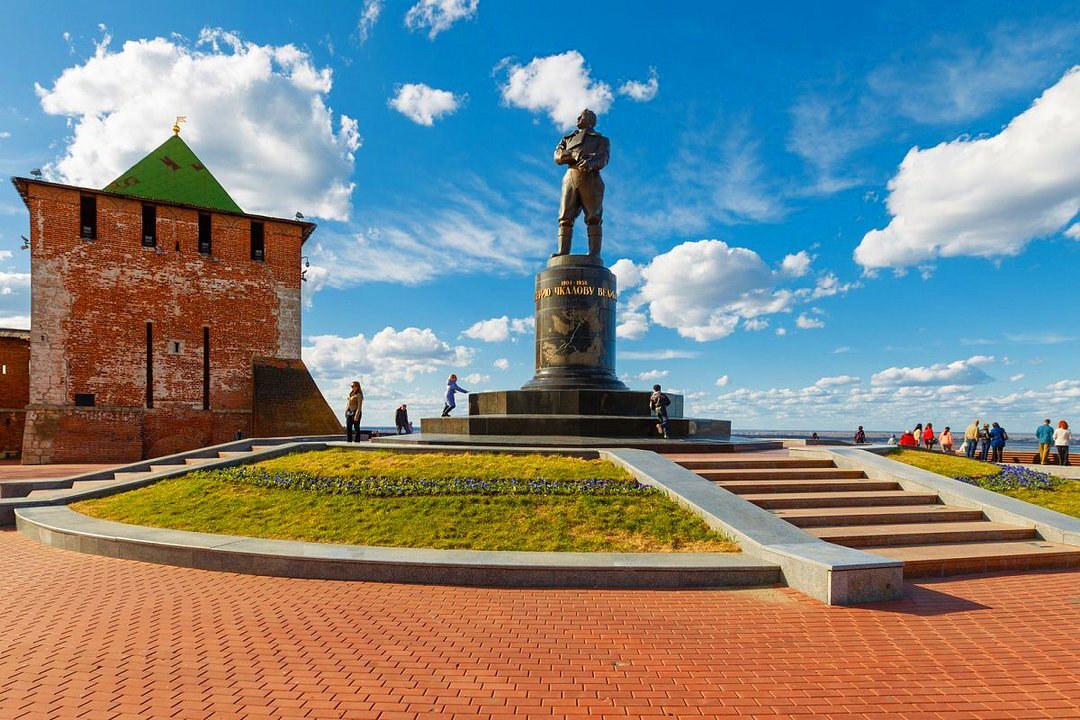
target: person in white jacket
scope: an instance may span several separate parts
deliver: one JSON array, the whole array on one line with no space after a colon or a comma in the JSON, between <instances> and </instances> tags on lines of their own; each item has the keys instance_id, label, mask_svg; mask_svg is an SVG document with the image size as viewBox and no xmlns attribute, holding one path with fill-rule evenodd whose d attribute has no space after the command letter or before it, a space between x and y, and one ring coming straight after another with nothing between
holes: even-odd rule
<instances>
[{"instance_id":1,"label":"person in white jacket","mask_svg":"<svg viewBox=\"0 0 1080 720\"><path fill-rule=\"evenodd\" d=\"M1072 436L1068 424L1065 420L1061 420L1054 432L1053 438L1059 460L1059 465L1064 466L1070 465L1069 458L1069 447Z\"/></svg>"}]
</instances>

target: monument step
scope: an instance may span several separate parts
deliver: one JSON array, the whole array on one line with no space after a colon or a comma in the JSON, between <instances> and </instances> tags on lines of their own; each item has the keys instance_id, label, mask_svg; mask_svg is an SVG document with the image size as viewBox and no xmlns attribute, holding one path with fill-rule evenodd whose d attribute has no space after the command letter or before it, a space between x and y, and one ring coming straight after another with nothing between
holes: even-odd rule
<instances>
[{"instance_id":1,"label":"monument step","mask_svg":"<svg viewBox=\"0 0 1080 720\"><path fill-rule=\"evenodd\" d=\"M689 439L631 438L558 435L540 435L536 436L444 434L426 432L407 435L391 435L372 438L374 444L400 444L418 446L434 446L450 448L476 446L494 448L562 448L579 449L612 448L640 449L663 453L677 448L679 455L696 454L708 455L774 451L782 449L782 443L775 441L760 441L734 437Z\"/></svg>"},{"instance_id":2,"label":"monument step","mask_svg":"<svg viewBox=\"0 0 1080 720\"><path fill-rule=\"evenodd\" d=\"M883 525L847 526L831 526L808 528L807 532L826 541L849 547L860 548L871 546L898 546L949 543L1025 540L1036 538L1035 529L982 520L951 522L929 522Z\"/></svg>"},{"instance_id":3,"label":"monument step","mask_svg":"<svg viewBox=\"0 0 1080 720\"><path fill-rule=\"evenodd\" d=\"M729 491L738 494L777 493L867 491L900 490L899 484L893 481L876 481L865 479L843 480L793 479L771 480L745 480L741 479L721 480L709 478L714 482Z\"/></svg>"},{"instance_id":4,"label":"monument step","mask_svg":"<svg viewBox=\"0 0 1080 720\"><path fill-rule=\"evenodd\" d=\"M883 525L893 523L946 522L982 520L984 516L981 510L973 510L938 504L912 505L810 508L776 509L771 512L797 527L808 528L827 526Z\"/></svg>"},{"instance_id":5,"label":"monument step","mask_svg":"<svg viewBox=\"0 0 1080 720\"><path fill-rule=\"evenodd\" d=\"M251 451L218 451L218 459L227 459L241 457L249 455Z\"/></svg>"},{"instance_id":6,"label":"monument step","mask_svg":"<svg viewBox=\"0 0 1080 720\"><path fill-rule=\"evenodd\" d=\"M882 505L924 505L934 503L937 499L936 494L891 490L893 491L777 493L746 494L741 497L765 509L773 509L871 506Z\"/></svg>"},{"instance_id":7,"label":"monument step","mask_svg":"<svg viewBox=\"0 0 1080 720\"><path fill-rule=\"evenodd\" d=\"M697 459L680 454L664 454L669 459L685 468L698 472L705 470L745 470L768 469L796 468L817 469L834 468L835 464L830 460L770 459L765 460L747 459L728 460L724 459L708 458Z\"/></svg>"},{"instance_id":8,"label":"monument step","mask_svg":"<svg viewBox=\"0 0 1080 720\"><path fill-rule=\"evenodd\" d=\"M187 464L174 464L152 465L150 467L150 472L163 472L175 470L186 467L188 465Z\"/></svg>"},{"instance_id":9,"label":"monument step","mask_svg":"<svg viewBox=\"0 0 1080 720\"><path fill-rule=\"evenodd\" d=\"M468 415L548 415L623 416L648 416L651 392L643 391L587 389L534 389L530 390L510 390L470 393L468 397ZM672 393L669 397L672 403L668 408L669 417L683 417L683 396Z\"/></svg>"},{"instance_id":10,"label":"monument step","mask_svg":"<svg viewBox=\"0 0 1080 720\"><path fill-rule=\"evenodd\" d=\"M205 458L189 458L185 459L185 463L190 466L191 465L199 465L218 460L221 458L215 457L209 457Z\"/></svg>"},{"instance_id":11,"label":"monument step","mask_svg":"<svg viewBox=\"0 0 1080 720\"><path fill-rule=\"evenodd\" d=\"M655 418L643 416L561 415L467 415L443 418L424 418L421 422L422 433L477 436L491 435L504 436L544 436L595 437L659 439ZM669 425L669 438L722 438L730 436L730 421L671 418Z\"/></svg>"},{"instance_id":12,"label":"monument step","mask_svg":"<svg viewBox=\"0 0 1080 720\"><path fill-rule=\"evenodd\" d=\"M1080 547L1039 540L1020 541L948 543L902 546L866 546L859 549L904 562L904 578L959 575L1006 571L1024 571L1040 569L1080 567Z\"/></svg>"},{"instance_id":13,"label":"monument step","mask_svg":"<svg viewBox=\"0 0 1080 720\"><path fill-rule=\"evenodd\" d=\"M113 479L116 481L124 481L142 478L151 474L153 474L147 471L141 471L137 472L120 472L114 473Z\"/></svg>"},{"instance_id":14,"label":"monument step","mask_svg":"<svg viewBox=\"0 0 1080 720\"><path fill-rule=\"evenodd\" d=\"M694 470L697 474L707 479L716 481L737 480L783 480L787 479L808 480L818 479L823 480L862 479L866 477L862 470L854 470L831 468L781 468L767 469L711 469Z\"/></svg>"}]
</instances>

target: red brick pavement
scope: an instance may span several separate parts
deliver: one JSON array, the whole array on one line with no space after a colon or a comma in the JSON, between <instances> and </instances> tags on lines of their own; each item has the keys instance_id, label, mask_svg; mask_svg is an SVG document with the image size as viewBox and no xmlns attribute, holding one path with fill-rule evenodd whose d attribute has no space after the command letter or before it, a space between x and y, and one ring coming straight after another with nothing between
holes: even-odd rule
<instances>
[{"instance_id":1,"label":"red brick pavement","mask_svg":"<svg viewBox=\"0 0 1080 720\"><path fill-rule=\"evenodd\" d=\"M993 576L909 584L904 601L854 608L826 607L787 589L726 591L559 591L453 588L264 578L166 567L53 550L8 531L0 532L0 718L417 718L602 717L903 718L1080 718L1080 572Z\"/></svg>"}]
</instances>

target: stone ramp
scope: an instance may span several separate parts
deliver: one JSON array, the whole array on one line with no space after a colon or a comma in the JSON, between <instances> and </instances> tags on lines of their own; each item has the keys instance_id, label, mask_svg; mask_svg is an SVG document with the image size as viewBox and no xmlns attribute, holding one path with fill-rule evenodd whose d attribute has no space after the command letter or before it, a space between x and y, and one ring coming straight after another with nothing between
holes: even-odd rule
<instances>
[{"instance_id":1,"label":"stone ramp","mask_svg":"<svg viewBox=\"0 0 1080 720\"><path fill-rule=\"evenodd\" d=\"M833 460L819 458L779 457L761 458L700 454L664 453L667 458L827 542L863 550L904 562L904 577L943 576L997 571L1080 567L1080 546L1045 541L1033 526L990 521L981 509L946 505L934 491L905 490L897 480L868 477L862 469L837 468Z\"/></svg>"}]
</instances>

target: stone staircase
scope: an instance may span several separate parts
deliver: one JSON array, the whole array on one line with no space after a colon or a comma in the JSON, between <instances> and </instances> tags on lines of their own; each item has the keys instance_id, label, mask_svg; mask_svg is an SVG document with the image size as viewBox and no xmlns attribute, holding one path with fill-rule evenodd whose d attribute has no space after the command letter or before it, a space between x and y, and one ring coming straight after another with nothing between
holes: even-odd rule
<instances>
[{"instance_id":1,"label":"stone staircase","mask_svg":"<svg viewBox=\"0 0 1080 720\"><path fill-rule=\"evenodd\" d=\"M44 480L12 480L0 484L0 527L14 524L14 511L20 507L28 507L69 502L93 496L94 491L138 481L161 473L184 469L224 459L242 458L257 452L275 447L279 443L263 444L243 444L242 449L221 450L213 454L197 457L187 457L183 454L177 456L119 467L115 470L100 471L83 476Z\"/></svg>"},{"instance_id":2,"label":"stone staircase","mask_svg":"<svg viewBox=\"0 0 1080 720\"><path fill-rule=\"evenodd\" d=\"M1037 536L1036 529L988 521L982 511L944 505L935 493L905 491L897 482L868 479L861 470L838 469L829 459L798 459L770 453L760 457L671 453L665 457L827 542L867 551L902 561L906 578L956 575L1011 570L1080 567L1080 547L1044 541Z\"/></svg>"}]
</instances>

